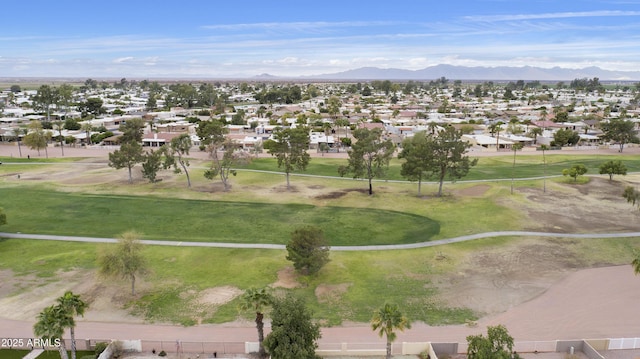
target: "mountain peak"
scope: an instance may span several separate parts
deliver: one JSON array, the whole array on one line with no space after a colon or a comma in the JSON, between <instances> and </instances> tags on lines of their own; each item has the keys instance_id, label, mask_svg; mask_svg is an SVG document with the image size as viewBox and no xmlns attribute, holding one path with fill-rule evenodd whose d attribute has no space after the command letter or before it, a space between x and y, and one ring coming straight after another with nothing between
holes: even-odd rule
<instances>
[{"instance_id":1,"label":"mountain peak","mask_svg":"<svg viewBox=\"0 0 640 359\"><path fill-rule=\"evenodd\" d=\"M578 69L571 69L558 67L546 68L529 66L517 67L502 66L494 67L471 67L441 64L418 70L410 70L394 68L388 68L366 67L334 73L308 76L304 78L339 80L431 80L443 77L456 80L464 80L479 81L490 80L505 81L528 80L550 81L571 80L578 78L590 78L597 77L601 80L609 81L622 80L629 81L640 80L640 71L617 71L605 70L595 66Z\"/></svg>"}]
</instances>

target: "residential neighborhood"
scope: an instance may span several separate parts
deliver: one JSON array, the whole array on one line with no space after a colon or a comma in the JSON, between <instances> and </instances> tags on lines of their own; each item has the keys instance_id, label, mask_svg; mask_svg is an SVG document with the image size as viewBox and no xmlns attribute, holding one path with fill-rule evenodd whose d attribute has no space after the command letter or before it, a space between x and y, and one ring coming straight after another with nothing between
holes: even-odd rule
<instances>
[{"instance_id":1,"label":"residential neighborhood","mask_svg":"<svg viewBox=\"0 0 640 359\"><path fill-rule=\"evenodd\" d=\"M290 83L270 82L240 83L162 84L146 80L130 82L124 78L113 83L88 79L82 84L42 85L38 88L22 90L19 85L4 89L0 96L0 142L20 142L29 132L31 123L38 120L49 134L48 146L113 146L119 144L119 127L129 119L142 118L148 126L144 129L143 147L159 147L181 134L189 134L195 147L201 144L195 130L199 122L214 119L224 121L228 130L228 137L245 151L261 152L263 143L272 138L275 127L309 126L309 150L332 152L346 151L351 143L353 130L362 127L384 129L384 135L400 147L403 140L421 131L436 133L446 126L454 126L464 134L462 138L471 144L470 151L509 151L514 143L522 144L525 150L533 150L541 145L576 150L618 145L619 141L604 136L602 124L617 120L632 121L636 134L640 128L639 108L640 90L638 84L626 83L601 84L598 79L577 79L569 83L545 84L521 81L497 84L492 82L468 83L441 78L427 83L413 82L372 81L363 83ZM569 141L554 138L561 129L578 135Z\"/></svg>"}]
</instances>

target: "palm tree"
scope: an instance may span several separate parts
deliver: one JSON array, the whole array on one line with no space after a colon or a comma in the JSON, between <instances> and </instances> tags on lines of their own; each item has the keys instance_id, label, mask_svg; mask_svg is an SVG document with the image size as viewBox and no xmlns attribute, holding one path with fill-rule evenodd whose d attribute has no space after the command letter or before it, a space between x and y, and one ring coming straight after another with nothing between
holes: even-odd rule
<instances>
[{"instance_id":1,"label":"palm tree","mask_svg":"<svg viewBox=\"0 0 640 359\"><path fill-rule=\"evenodd\" d=\"M523 147L524 146L520 143L516 143L512 145L512 149L514 154L513 160L512 173L511 190L511 194L513 194L514 184L515 169L516 159L516 152L522 149Z\"/></svg>"},{"instance_id":2,"label":"palm tree","mask_svg":"<svg viewBox=\"0 0 640 359\"><path fill-rule=\"evenodd\" d=\"M406 317L401 313L397 305L393 304L385 303L386 304L375 312L371 321L372 328L374 331L379 330L379 335L381 338L384 334L387 340L386 347L386 358L391 359L391 344L397 337L395 330L404 331L405 328L410 328L410 323Z\"/></svg>"},{"instance_id":3,"label":"palm tree","mask_svg":"<svg viewBox=\"0 0 640 359\"><path fill-rule=\"evenodd\" d=\"M543 181L543 192L546 193L546 182L547 166L546 162L545 151L549 149L549 147L548 146L543 144L543 145L540 146L541 151L542 149L543 157L544 172Z\"/></svg>"},{"instance_id":4,"label":"palm tree","mask_svg":"<svg viewBox=\"0 0 640 359\"><path fill-rule=\"evenodd\" d=\"M21 146L23 136L27 135L28 133L28 129L24 128L18 128L14 130L14 131L18 145L19 152L19 156L22 157Z\"/></svg>"},{"instance_id":5,"label":"palm tree","mask_svg":"<svg viewBox=\"0 0 640 359\"><path fill-rule=\"evenodd\" d=\"M68 357L64 341L62 337L64 333L64 329L69 326L69 321L72 320L64 310L59 306L51 306L46 308L38 314L36 323L33 328L35 336L50 341L50 343L55 344L59 341L58 350L62 359L68 359Z\"/></svg>"},{"instance_id":6,"label":"palm tree","mask_svg":"<svg viewBox=\"0 0 640 359\"><path fill-rule=\"evenodd\" d=\"M62 296L57 299L58 305L67 313L71 320L69 324L70 333L71 339L71 359L76 359L76 350L75 331L74 333L75 326L75 322L73 319L76 315L83 316L88 304L81 300L79 295L74 294L70 291L68 291Z\"/></svg>"},{"instance_id":7,"label":"palm tree","mask_svg":"<svg viewBox=\"0 0 640 359\"><path fill-rule=\"evenodd\" d=\"M539 127L532 127L528 132L529 137L533 137L534 141L534 144L537 144L537 137L541 135L542 135L543 132L541 128Z\"/></svg>"},{"instance_id":8,"label":"palm tree","mask_svg":"<svg viewBox=\"0 0 640 359\"><path fill-rule=\"evenodd\" d=\"M82 123L81 128L85 133L86 135L86 141L87 145L91 145L91 132L93 128L93 127L90 121L87 120Z\"/></svg>"},{"instance_id":9,"label":"palm tree","mask_svg":"<svg viewBox=\"0 0 640 359\"><path fill-rule=\"evenodd\" d=\"M489 130L492 136L495 135L496 139L496 148L498 152L499 150L499 135L502 129L502 124L504 124L500 121L493 123L489 126Z\"/></svg>"},{"instance_id":10,"label":"palm tree","mask_svg":"<svg viewBox=\"0 0 640 359\"><path fill-rule=\"evenodd\" d=\"M267 307L272 305L273 301L273 297L269 291L265 288L258 289L256 288L247 289L241 298L240 309L245 311L252 310L257 314L255 320L258 333L259 355L262 359L266 357L266 353L263 346L264 334L264 325L263 321L264 315L263 311Z\"/></svg>"}]
</instances>

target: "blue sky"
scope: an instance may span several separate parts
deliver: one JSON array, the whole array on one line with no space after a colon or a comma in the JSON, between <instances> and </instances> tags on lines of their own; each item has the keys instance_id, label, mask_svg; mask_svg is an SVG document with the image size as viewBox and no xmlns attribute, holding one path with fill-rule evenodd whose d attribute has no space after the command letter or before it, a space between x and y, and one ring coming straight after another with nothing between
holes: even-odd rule
<instances>
[{"instance_id":1,"label":"blue sky","mask_svg":"<svg viewBox=\"0 0 640 359\"><path fill-rule=\"evenodd\" d=\"M439 64L474 66L524 66L584 68L592 65L611 70L640 71L640 0L451 0L319 1L235 0L75 1L34 0L29 2L9 1L2 3L2 29L0 33L0 77L65 77L154 78L249 77L264 73L280 76L294 76L330 73L368 66L387 68L419 69Z\"/></svg>"}]
</instances>

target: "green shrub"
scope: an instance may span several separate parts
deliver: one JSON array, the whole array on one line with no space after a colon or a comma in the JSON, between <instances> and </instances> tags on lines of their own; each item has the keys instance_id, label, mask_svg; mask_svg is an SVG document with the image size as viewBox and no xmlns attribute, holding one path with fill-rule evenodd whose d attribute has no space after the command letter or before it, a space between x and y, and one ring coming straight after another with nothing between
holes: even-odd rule
<instances>
[{"instance_id":1,"label":"green shrub","mask_svg":"<svg viewBox=\"0 0 640 359\"><path fill-rule=\"evenodd\" d=\"M108 344L109 343L103 342L100 342L96 343L94 351L95 353L95 358L96 358L107 348Z\"/></svg>"},{"instance_id":2,"label":"green shrub","mask_svg":"<svg viewBox=\"0 0 640 359\"><path fill-rule=\"evenodd\" d=\"M163 349L158 355L161 357L165 357L167 354Z\"/></svg>"}]
</instances>

